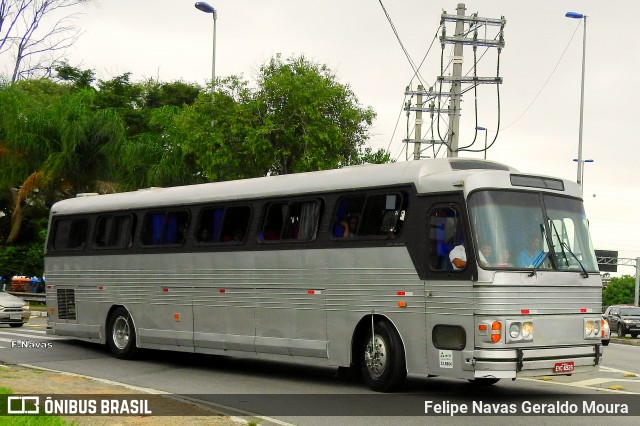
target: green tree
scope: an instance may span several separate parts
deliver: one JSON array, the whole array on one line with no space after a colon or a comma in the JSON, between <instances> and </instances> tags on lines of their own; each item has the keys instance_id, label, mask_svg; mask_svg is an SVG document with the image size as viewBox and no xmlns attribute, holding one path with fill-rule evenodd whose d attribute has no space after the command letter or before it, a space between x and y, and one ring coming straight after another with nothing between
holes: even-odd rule
<instances>
[{"instance_id":1,"label":"green tree","mask_svg":"<svg viewBox=\"0 0 640 426\"><path fill-rule=\"evenodd\" d=\"M221 79L213 94L201 93L194 103L177 111L156 136L161 135L162 143L174 147L179 146L181 164L193 167L193 180L215 181L336 168L344 165L389 161L389 157L383 149L375 153L364 147L370 126L375 114L371 108L363 108L348 86L340 83L326 66L315 64L302 57L283 61L279 56L260 68L260 74L253 85L237 76Z\"/></svg>"},{"instance_id":2,"label":"green tree","mask_svg":"<svg viewBox=\"0 0 640 426\"><path fill-rule=\"evenodd\" d=\"M100 110L93 107L94 89L66 90L59 91L40 102L30 103L28 93L22 93L22 98L7 109L4 103L0 104L0 110L10 112L13 116L3 118L0 124L4 154L0 156L0 164L3 168L0 178L0 183L11 188L20 188L13 200L12 227L7 240L8 244L16 240L22 222L23 208L29 209L33 203L28 201L34 197L45 197L46 205L51 205L53 201L83 192L113 192L113 185L105 182L110 182L112 169L106 155L110 144L115 145L125 136L123 123L113 110ZM22 81L8 88L9 93L20 90Z\"/></svg>"},{"instance_id":3,"label":"green tree","mask_svg":"<svg viewBox=\"0 0 640 426\"><path fill-rule=\"evenodd\" d=\"M635 278L629 275L625 275L621 277L612 277L610 282L603 291L602 296L602 306L608 306L616 304L633 304L635 291Z\"/></svg>"},{"instance_id":4,"label":"green tree","mask_svg":"<svg viewBox=\"0 0 640 426\"><path fill-rule=\"evenodd\" d=\"M252 127L249 140L266 148L263 155L270 160L269 174L282 174L336 168L341 164L348 164L358 156L359 150L369 137L369 128L375 116L373 109L360 106L359 101L348 85L339 83L327 66L314 63L303 57L293 58L283 61L281 57L277 56L261 67L257 83L258 89L249 107L256 116L257 125Z\"/></svg>"}]
</instances>

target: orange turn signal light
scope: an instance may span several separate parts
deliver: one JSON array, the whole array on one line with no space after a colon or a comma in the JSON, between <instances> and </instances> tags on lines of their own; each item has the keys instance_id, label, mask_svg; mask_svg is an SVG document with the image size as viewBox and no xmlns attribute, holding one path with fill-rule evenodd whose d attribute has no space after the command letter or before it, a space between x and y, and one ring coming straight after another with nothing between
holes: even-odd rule
<instances>
[{"instance_id":1,"label":"orange turn signal light","mask_svg":"<svg viewBox=\"0 0 640 426\"><path fill-rule=\"evenodd\" d=\"M502 324L500 321L495 321L492 323L491 330L491 342L496 343L500 342L501 338Z\"/></svg>"}]
</instances>

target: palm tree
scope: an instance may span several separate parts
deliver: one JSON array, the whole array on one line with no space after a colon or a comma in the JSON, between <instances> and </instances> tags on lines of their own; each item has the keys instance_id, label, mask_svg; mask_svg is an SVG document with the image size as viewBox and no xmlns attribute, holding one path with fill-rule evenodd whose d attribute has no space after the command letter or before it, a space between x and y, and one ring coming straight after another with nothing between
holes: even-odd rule
<instances>
[{"instance_id":1,"label":"palm tree","mask_svg":"<svg viewBox=\"0 0 640 426\"><path fill-rule=\"evenodd\" d=\"M113 192L115 185L109 184L112 170L107 154L112 146L120 144L125 137L124 126L119 116L111 110L97 110L92 107L92 102L95 92L89 89L69 92L53 98L50 103L41 105L31 109L27 107L15 115L15 126L5 131L4 147L19 164L14 164L12 168L13 180L18 175L23 177L14 201L11 230L6 243L12 243L18 235L22 218L22 210L27 199L34 194L35 189L51 203L58 199L67 197L79 192Z\"/></svg>"}]
</instances>

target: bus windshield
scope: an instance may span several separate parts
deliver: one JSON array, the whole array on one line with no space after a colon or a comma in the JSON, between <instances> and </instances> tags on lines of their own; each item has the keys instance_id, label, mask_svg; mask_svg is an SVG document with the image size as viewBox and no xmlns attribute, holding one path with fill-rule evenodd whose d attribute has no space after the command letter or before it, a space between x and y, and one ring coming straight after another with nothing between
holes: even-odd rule
<instances>
[{"instance_id":1,"label":"bus windshield","mask_svg":"<svg viewBox=\"0 0 640 426\"><path fill-rule=\"evenodd\" d=\"M469 207L475 238L478 262L480 266L486 269L512 269L561 270L597 272L597 262L588 231L588 225L582 202L579 200L547 194L516 191L485 190L473 193L469 199Z\"/></svg>"}]
</instances>

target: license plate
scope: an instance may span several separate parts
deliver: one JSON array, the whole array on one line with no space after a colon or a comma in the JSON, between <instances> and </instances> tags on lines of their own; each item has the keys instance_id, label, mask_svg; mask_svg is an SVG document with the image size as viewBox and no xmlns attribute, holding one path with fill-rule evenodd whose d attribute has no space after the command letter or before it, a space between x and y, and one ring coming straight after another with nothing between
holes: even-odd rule
<instances>
[{"instance_id":1,"label":"license plate","mask_svg":"<svg viewBox=\"0 0 640 426\"><path fill-rule=\"evenodd\" d=\"M10 319L13 320L21 320L22 318L21 314L10 314Z\"/></svg>"},{"instance_id":2,"label":"license plate","mask_svg":"<svg viewBox=\"0 0 640 426\"><path fill-rule=\"evenodd\" d=\"M574 361L569 361L571 362L567 362L555 363L553 372L556 373L569 373L574 371Z\"/></svg>"}]
</instances>

